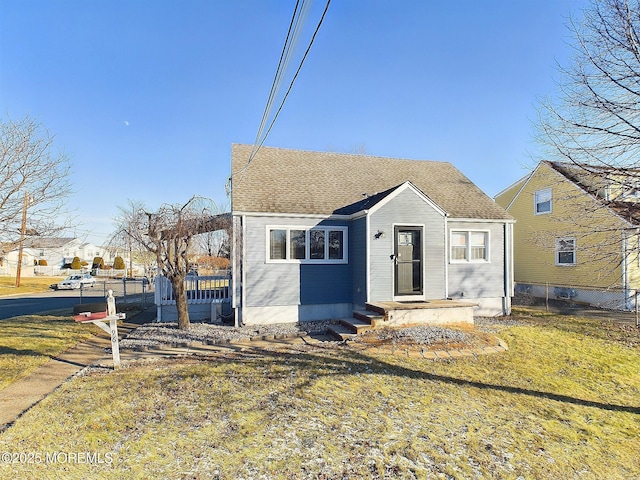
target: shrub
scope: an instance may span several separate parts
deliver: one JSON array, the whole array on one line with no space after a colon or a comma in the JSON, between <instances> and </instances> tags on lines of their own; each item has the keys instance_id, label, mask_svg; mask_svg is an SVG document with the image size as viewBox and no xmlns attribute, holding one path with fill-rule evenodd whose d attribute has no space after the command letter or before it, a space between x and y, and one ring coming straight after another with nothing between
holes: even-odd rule
<instances>
[{"instance_id":1,"label":"shrub","mask_svg":"<svg viewBox=\"0 0 640 480\"><path fill-rule=\"evenodd\" d=\"M226 258L222 257L215 257L213 260L213 264L214 268L219 269L228 269L230 266L230 260Z\"/></svg>"},{"instance_id":2,"label":"shrub","mask_svg":"<svg viewBox=\"0 0 640 480\"><path fill-rule=\"evenodd\" d=\"M72 262L71 263L71 269L75 270L79 270L83 267L82 266L81 262L78 256L74 257Z\"/></svg>"},{"instance_id":3,"label":"shrub","mask_svg":"<svg viewBox=\"0 0 640 480\"><path fill-rule=\"evenodd\" d=\"M101 257L94 257L92 264L92 269L103 269L105 268L104 263L104 259Z\"/></svg>"},{"instance_id":4,"label":"shrub","mask_svg":"<svg viewBox=\"0 0 640 480\"><path fill-rule=\"evenodd\" d=\"M122 270L126 269L126 266L123 258L119 256L115 257L113 267L113 268L117 270Z\"/></svg>"}]
</instances>

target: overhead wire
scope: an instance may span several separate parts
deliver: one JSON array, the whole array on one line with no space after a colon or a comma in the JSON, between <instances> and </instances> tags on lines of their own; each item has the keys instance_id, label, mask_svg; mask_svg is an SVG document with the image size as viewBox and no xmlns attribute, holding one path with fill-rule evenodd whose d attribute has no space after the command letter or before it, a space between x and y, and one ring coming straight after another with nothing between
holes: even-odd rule
<instances>
[{"instance_id":1,"label":"overhead wire","mask_svg":"<svg viewBox=\"0 0 640 480\"><path fill-rule=\"evenodd\" d=\"M327 0L323 13L313 34L309 44L297 69L278 109L264 137L258 147L258 150L263 145L281 111L288 96L292 89L293 85L299 74L306 58L315 40L317 34L322 24L329 7L331 0Z\"/></svg>"},{"instance_id":2,"label":"overhead wire","mask_svg":"<svg viewBox=\"0 0 640 480\"><path fill-rule=\"evenodd\" d=\"M308 13L310 2L297 0L296 4L278 66L259 128L250 155L242 169L232 173L229 179L229 191L233 188L231 182L234 177L236 185L241 179L271 131L289 95L316 38L330 5L331 0L327 0L325 7L303 56L284 96L265 134L263 136L264 129L271 112L276 95L292 54L297 43L301 28Z\"/></svg>"},{"instance_id":3,"label":"overhead wire","mask_svg":"<svg viewBox=\"0 0 640 480\"><path fill-rule=\"evenodd\" d=\"M259 142L272 109L278 90L279 90L293 52L298 42L301 26L306 18L310 3L306 0L302 0L302 4L299 0L296 3L280 58L272 84L267 101L254 143L254 149ZM250 157L251 159L255 152L252 150Z\"/></svg>"}]
</instances>

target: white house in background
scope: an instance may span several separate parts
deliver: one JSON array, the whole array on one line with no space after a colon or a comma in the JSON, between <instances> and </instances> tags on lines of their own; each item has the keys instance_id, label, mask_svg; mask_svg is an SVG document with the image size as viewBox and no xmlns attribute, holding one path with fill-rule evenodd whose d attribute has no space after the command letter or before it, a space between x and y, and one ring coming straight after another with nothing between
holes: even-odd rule
<instances>
[{"instance_id":1,"label":"white house in background","mask_svg":"<svg viewBox=\"0 0 640 480\"><path fill-rule=\"evenodd\" d=\"M25 239L23 249L21 276L31 276L35 274L34 265L41 260L45 260L51 271L50 275L57 275L59 270L66 264L70 264L76 256L90 268L94 257L103 257L105 265L111 265L116 256L121 256L128 265L128 254L97 246L77 238L65 237L39 237ZM13 244L9 250L4 252L0 259L0 273L7 275L15 275L19 256L19 245Z\"/></svg>"}]
</instances>

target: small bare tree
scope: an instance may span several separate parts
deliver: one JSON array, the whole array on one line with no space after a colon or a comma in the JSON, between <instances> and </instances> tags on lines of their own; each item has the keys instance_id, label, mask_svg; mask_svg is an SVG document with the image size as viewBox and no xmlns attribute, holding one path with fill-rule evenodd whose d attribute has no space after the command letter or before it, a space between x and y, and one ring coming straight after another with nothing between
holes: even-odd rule
<instances>
[{"instance_id":1,"label":"small bare tree","mask_svg":"<svg viewBox=\"0 0 640 480\"><path fill-rule=\"evenodd\" d=\"M27 193L27 206L28 210L26 232L48 235L65 227L59 224L60 213L71 190L69 179L69 162L65 154L53 152L53 137L36 121L28 117L16 122L9 119L0 122L0 235L5 242L15 240L21 232L25 193Z\"/></svg>"},{"instance_id":2,"label":"small bare tree","mask_svg":"<svg viewBox=\"0 0 640 480\"><path fill-rule=\"evenodd\" d=\"M16 285L20 286L20 278L23 244L26 236L49 236L69 226L60 222L62 210L70 192L68 159L64 154L53 152L53 137L37 122L27 116L22 120L15 122L10 119L0 121L0 241L15 243L20 246L19 261L16 278Z\"/></svg>"},{"instance_id":3,"label":"small bare tree","mask_svg":"<svg viewBox=\"0 0 640 480\"><path fill-rule=\"evenodd\" d=\"M228 217L220 215L214 202L200 197L194 197L183 205L162 205L155 213L149 213L140 202L129 202L129 209L121 209L121 214L116 222L118 235L124 235L131 238L134 243L155 255L159 272L171 282L178 315L178 325L180 329L190 329L190 323L187 305L187 293L185 289L185 278L190 268L189 259L190 249L195 235L224 228Z\"/></svg>"},{"instance_id":4,"label":"small bare tree","mask_svg":"<svg viewBox=\"0 0 640 480\"><path fill-rule=\"evenodd\" d=\"M543 100L541 104L538 126L539 139L545 149L545 157L550 160L570 162L579 165L596 165L609 168L627 168L640 166L640 2L636 0L594 0L584 12L582 21L571 20L569 26L573 39L572 46L574 50L572 60L568 65L560 67L559 95L555 98Z\"/></svg>"},{"instance_id":5,"label":"small bare tree","mask_svg":"<svg viewBox=\"0 0 640 480\"><path fill-rule=\"evenodd\" d=\"M142 201L127 199L127 206L118 206L119 214L114 219L115 230L108 242L107 249L113 254L120 254L119 252L128 252L129 265L126 265L130 275L133 276L133 260L137 264L143 266L146 276L150 276L152 270L156 263L155 253L149 252L145 243L141 243L138 239L139 235L134 235L133 232L140 229L141 218L140 213L148 210Z\"/></svg>"},{"instance_id":6,"label":"small bare tree","mask_svg":"<svg viewBox=\"0 0 640 480\"><path fill-rule=\"evenodd\" d=\"M604 205L634 225L640 224L640 197L634 192L640 188L640 0L592 0L585 9L581 19L571 18L568 25L572 39L573 56L568 64L559 66L558 92L555 96L541 101L537 126L537 138L542 148L543 158L554 162L575 182L588 191L597 202L581 202L578 209L576 205L580 198L574 198L578 192L564 192L562 199L554 190L555 199L573 207L571 215L557 213L557 229L550 233L573 230L577 236L588 235L581 244L590 246L590 251L581 252L589 261L602 263L604 276L622 262L637 260L637 252L626 259L609 239L619 240L623 236L633 242L638 242L636 231L622 222L608 222L603 219ZM544 232L537 232L540 240L545 236Z\"/></svg>"}]
</instances>

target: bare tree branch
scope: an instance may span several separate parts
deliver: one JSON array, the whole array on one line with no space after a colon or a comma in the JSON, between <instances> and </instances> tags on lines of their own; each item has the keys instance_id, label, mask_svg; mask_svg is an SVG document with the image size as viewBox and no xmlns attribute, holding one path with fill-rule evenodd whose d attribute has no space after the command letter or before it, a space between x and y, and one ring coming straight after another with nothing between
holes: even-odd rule
<instances>
[{"instance_id":1,"label":"bare tree branch","mask_svg":"<svg viewBox=\"0 0 640 480\"><path fill-rule=\"evenodd\" d=\"M627 168L637 166L640 161L640 45L638 37L640 26L640 3L636 0L597 0L585 11L582 22L570 21L569 27L573 37L574 56L572 61L566 68L560 67L561 79L558 98L541 100L538 124L538 138L543 147L546 160L569 161L578 164L595 164L615 168Z\"/></svg>"},{"instance_id":2,"label":"bare tree branch","mask_svg":"<svg viewBox=\"0 0 640 480\"><path fill-rule=\"evenodd\" d=\"M190 269L189 255L194 236L207 232L230 228L230 214L221 214L213 201L199 197L194 197L183 205L164 204L155 212L149 213L142 203L130 201L127 208L120 208L121 212L116 222L116 231L113 242L124 239L154 254L160 274L165 275L172 285L178 313L179 328L188 329L190 324L186 300L185 278Z\"/></svg>"},{"instance_id":3,"label":"bare tree branch","mask_svg":"<svg viewBox=\"0 0 640 480\"><path fill-rule=\"evenodd\" d=\"M4 241L15 241L20 233L24 193L28 193L27 231L43 236L49 236L63 229L69 225L60 225L61 212L71 191L69 180L70 165L65 153L53 153L54 138L36 121L27 116L22 120L15 122L9 119L0 122L0 238Z\"/></svg>"}]
</instances>

